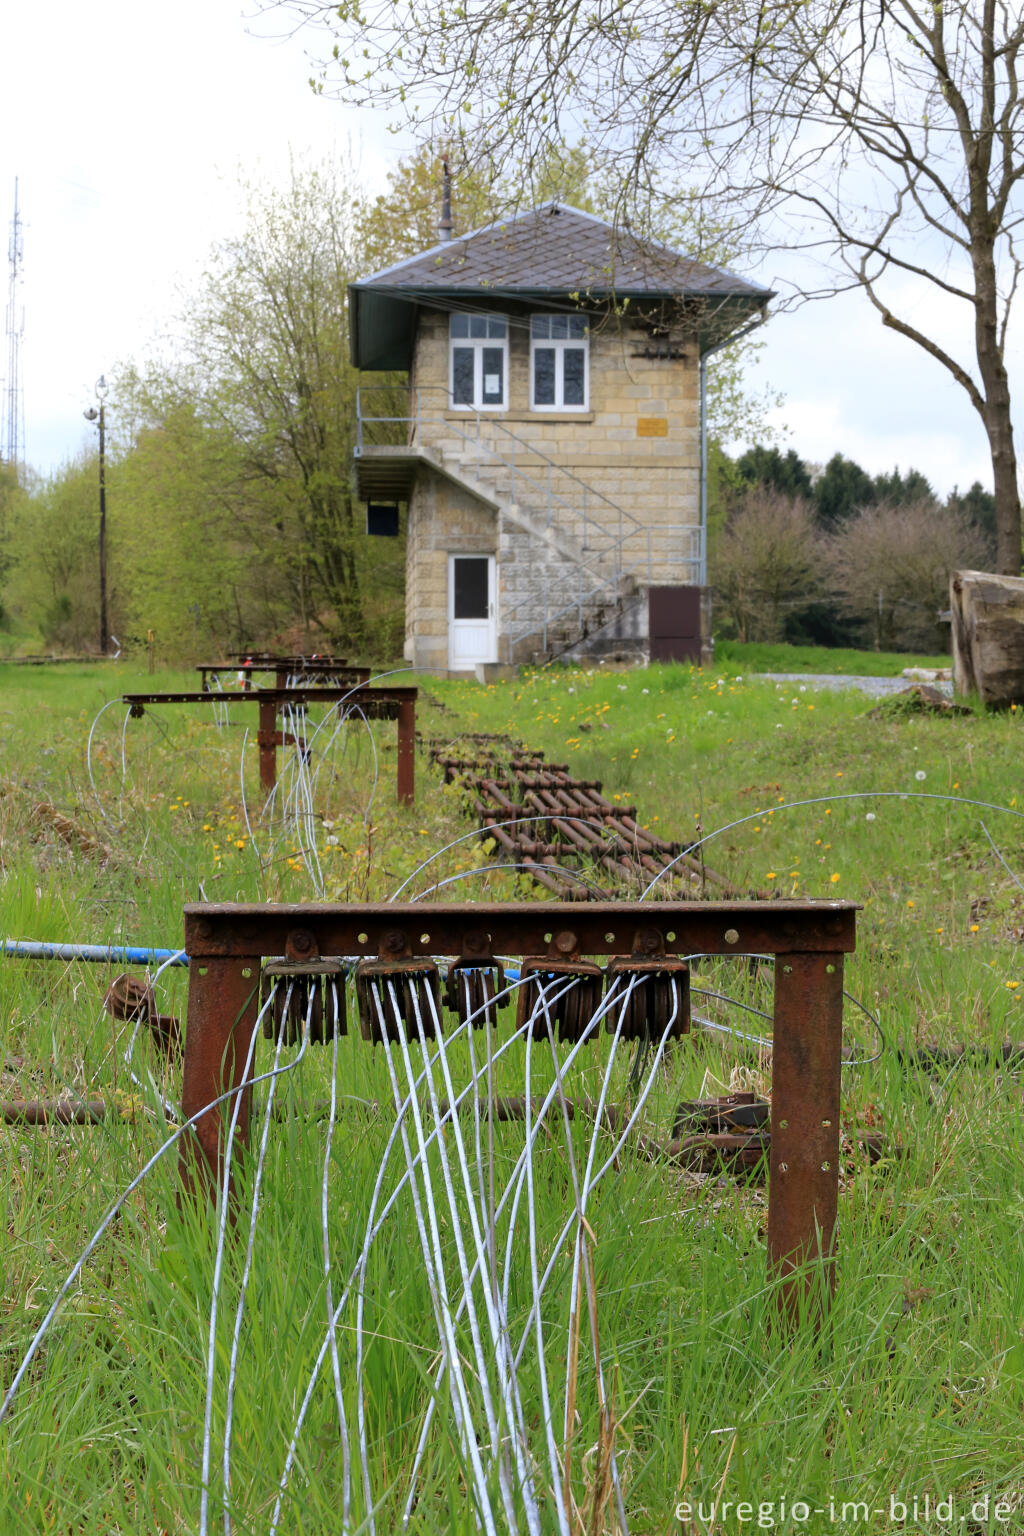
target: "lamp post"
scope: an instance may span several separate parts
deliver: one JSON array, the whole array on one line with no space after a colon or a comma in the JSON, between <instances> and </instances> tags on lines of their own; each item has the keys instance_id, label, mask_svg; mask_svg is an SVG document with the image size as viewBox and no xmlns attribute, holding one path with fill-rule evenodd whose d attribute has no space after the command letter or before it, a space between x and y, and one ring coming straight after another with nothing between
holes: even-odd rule
<instances>
[{"instance_id":1,"label":"lamp post","mask_svg":"<svg viewBox=\"0 0 1024 1536\"><path fill-rule=\"evenodd\" d=\"M108 386L105 378L102 374L95 384L95 392L100 408L91 407L84 412L85 419L91 422L98 422L99 438L99 584L100 606L100 655L105 656L107 652L108 636L106 586L106 529L105 478L105 409L104 404Z\"/></svg>"}]
</instances>

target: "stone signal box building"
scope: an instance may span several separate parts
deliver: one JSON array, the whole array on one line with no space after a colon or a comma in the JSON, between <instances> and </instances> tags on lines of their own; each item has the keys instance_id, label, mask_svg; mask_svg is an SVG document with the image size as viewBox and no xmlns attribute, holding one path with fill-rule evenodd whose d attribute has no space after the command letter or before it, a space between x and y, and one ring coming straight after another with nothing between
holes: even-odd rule
<instances>
[{"instance_id":1,"label":"stone signal box building","mask_svg":"<svg viewBox=\"0 0 1024 1536\"><path fill-rule=\"evenodd\" d=\"M368 504L408 502L406 657L412 664L441 671L465 671L587 654L629 660L706 654L709 636L702 479L702 381L705 356L763 312L771 293L567 206L549 204L440 245L364 279L350 288L352 356L362 370L408 370L407 391L364 383L359 392L357 488Z\"/></svg>"}]
</instances>

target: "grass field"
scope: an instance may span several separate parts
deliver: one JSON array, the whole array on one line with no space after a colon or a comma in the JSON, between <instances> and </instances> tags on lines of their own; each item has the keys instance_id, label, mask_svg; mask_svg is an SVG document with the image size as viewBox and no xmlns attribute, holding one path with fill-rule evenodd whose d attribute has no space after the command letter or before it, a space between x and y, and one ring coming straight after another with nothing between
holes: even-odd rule
<instances>
[{"instance_id":1,"label":"grass field","mask_svg":"<svg viewBox=\"0 0 1024 1536\"><path fill-rule=\"evenodd\" d=\"M425 737L507 731L630 803L668 838L705 837L705 859L742 888L863 903L846 986L878 1018L888 1046L852 1000L844 1024L856 1060L844 1069L843 1132L882 1131L889 1153L876 1167L851 1153L841 1179L838 1289L828 1337L787 1340L768 1330L763 1191L621 1153L589 1205L603 1368L630 1531L944 1530L935 1500L951 1500L949 1525L968 1533L1022 1528L1024 1463L1018 1426L1024 1399L1021 1086L1014 1076L974 1063L931 1076L899 1065L892 1044L1024 1041L1022 713L914 716L856 697L748 681L749 663L720 660L714 675L677 667L610 673L551 669L494 685L423 679L417 725ZM328 1169L330 1260L338 1276L354 1268L393 1112L387 1061L351 1035L276 1080L244 1317L239 1312L249 1215L223 1250L211 1350L210 1306L219 1254L216 1224L177 1206L174 1152L158 1161L110 1224L70 1290L0 1426L0 1532L66 1532L269 1532L289 1440L326 1323L321 1184ZM394 726L352 727L336 742L305 843L256 822L255 722L239 711L219 730L204 710L154 711L126 724L121 708L97 711L122 690L190 686L185 675L109 667L0 668L0 934L13 938L177 946L185 900L386 900L395 893L468 899L538 898L517 874L492 871L461 799L418 756L416 806L394 805ZM106 1211L169 1135L160 1096L177 1100L180 1084L143 1039L125 1063L131 1027L108 1019L100 999L117 965L1 960L2 1097L103 1097L115 1113L91 1129L0 1129L6 1221L0 1355L6 1388L59 1288ZM362 1402L354 1391L353 1334L338 1330L340 1394L350 1426L364 1416L377 1531L397 1531L437 1361L437 1329L409 1208L383 1229L366 1271ZM335 1389L328 1364L312 1397L277 1530L297 1534L370 1529L359 1466L353 1467L347 1527ZM701 1039L658 1072L643 1117L664 1138L678 1099L771 1079L769 1062L734 1042ZM422 1533L475 1530L465 1451L441 1396L409 1528ZM580 1532L619 1529L603 1476L599 1384L583 1329L570 1477ZM573 1248L556 1260L542 1311L558 1454L562 1455ZM540 1263L551 1255L572 1202L564 1156L539 1148L533 1164ZM543 1531L559 1531L542 1426L543 1380L529 1351L520 1378ZM770 1006L770 977L734 965L702 963L693 984L758 1007ZM529 1321L531 1253L512 1239L508 1305L514 1333ZM761 1034L765 1023L703 993L698 1008L715 1021ZM490 1157L503 1178L520 1153L524 1127L499 1126ZM157 983L161 1010L184 1015L184 971L167 969ZM229 1491L222 1468L232 1341L238 1339ZM334 1077L345 1102L329 1143L315 1109ZM510 1050L497 1069L501 1092L523 1091L523 1051ZM597 1095L604 1052L596 1048L578 1068L573 1089ZM534 1049L533 1092L553 1083L552 1061ZM209 1416L209 1509L203 1514L204 1418ZM611 1098L629 1094L627 1062L614 1068ZM253 1158L240 1169L245 1213L256 1175ZM452 1046L452 1071L466 1071L466 1045ZM264 1041L256 1070L267 1071L275 1051ZM582 1160L590 1130L572 1132Z\"/></svg>"}]
</instances>

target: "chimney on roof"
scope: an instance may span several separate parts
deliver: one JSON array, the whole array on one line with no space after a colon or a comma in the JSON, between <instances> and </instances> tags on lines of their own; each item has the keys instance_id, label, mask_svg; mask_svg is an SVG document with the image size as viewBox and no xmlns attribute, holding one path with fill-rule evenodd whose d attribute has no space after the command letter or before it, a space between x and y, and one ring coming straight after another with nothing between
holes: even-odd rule
<instances>
[{"instance_id":1,"label":"chimney on roof","mask_svg":"<svg viewBox=\"0 0 1024 1536\"><path fill-rule=\"evenodd\" d=\"M438 227L439 243L449 243L452 238L453 223L451 208L451 178L447 156L443 158L442 164L443 168L442 189L442 202L441 215Z\"/></svg>"}]
</instances>

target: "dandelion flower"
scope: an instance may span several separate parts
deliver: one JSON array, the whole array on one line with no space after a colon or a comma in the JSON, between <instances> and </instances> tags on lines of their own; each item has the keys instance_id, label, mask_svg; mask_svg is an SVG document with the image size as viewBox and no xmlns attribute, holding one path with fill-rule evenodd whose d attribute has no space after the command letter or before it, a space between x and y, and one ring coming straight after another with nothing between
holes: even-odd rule
<instances>
[{"instance_id":1,"label":"dandelion flower","mask_svg":"<svg viewBox=\"0 0 1024 1536\"><path fill-rule=\"evenodd\" d=\"M915 779L920 782L925 780L927 776L925 770L918 769L915 773Z\"/></svg>"},{"instance_id":2,"label":"dandelion flower","mask_svg":"<svg viewBox=\"0 0 1024 1536\"><path fill-rule=\"evenodd\" d=\"M866 822L874 822L876 819L876 815L872 812L867 812L865 818Z\"/></svg>"},{"instance_id":3,"label":"dandelion flower","mask_svg":"<svg viewBox=\"0 0 1024 1536\"><path fill-rule=\"evenodd\" d=\"M831 874L830 879L831 883L837 883L840 878L839 872L835 872Z\"/></svg>"}]
</instances>

